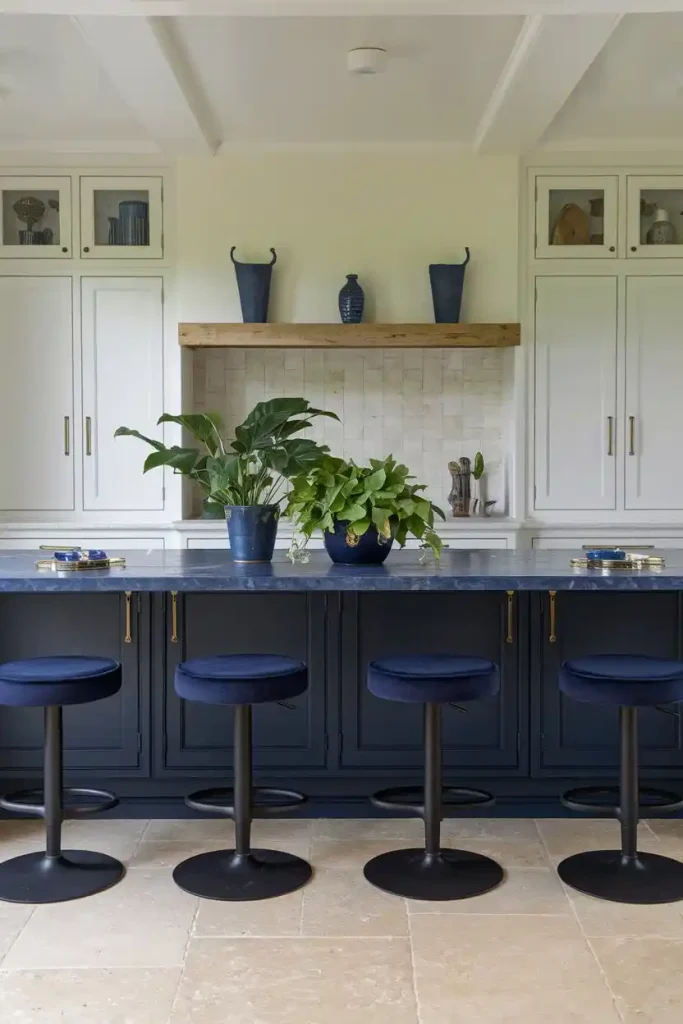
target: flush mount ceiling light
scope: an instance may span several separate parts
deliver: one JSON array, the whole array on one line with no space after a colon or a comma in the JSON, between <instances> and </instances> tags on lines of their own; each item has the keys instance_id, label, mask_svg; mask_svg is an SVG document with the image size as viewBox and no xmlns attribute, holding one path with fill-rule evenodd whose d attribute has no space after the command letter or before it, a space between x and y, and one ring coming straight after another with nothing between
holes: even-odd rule
<instances>
[{"instance_id":1,"label":"flush mount ceiling light","mask_svg":"<svg viewBox=\"0 0 683 1024\"><path fill-rule=\"evenodd\" d=\"M387 63L387 51L382 48L376 47L362 47L349 50L347 56L347 68L350 73L358 75L368 75L380 73L386 69Z\"/></svg>"}]
</instances>

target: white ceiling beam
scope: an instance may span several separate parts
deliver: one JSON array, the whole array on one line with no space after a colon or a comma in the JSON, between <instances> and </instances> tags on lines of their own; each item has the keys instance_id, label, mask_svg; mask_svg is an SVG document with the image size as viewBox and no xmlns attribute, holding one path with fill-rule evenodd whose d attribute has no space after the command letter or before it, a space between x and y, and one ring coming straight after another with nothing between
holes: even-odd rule
<instances>
[{"instance_id":1,"label":"white ceiling beam","mask_svg":"<svg viewBox=\"0 0 683 1024\"><path fill-rule=\"evenodd\" d=\"M535 147L548 127L615 30L622 16L617 13L589 16L552 16L531 15L525 18L522 28L476 130L473 145L475 150L493 149L527 151Z\"/></svg>"},{"instance_id":2,"label":"white ceiling beam","mask_svg":"<svg viewBox=\"0 0 683 1024\"><path fill-rule=\"evenodd\" d=\"M215 153L222 141L215 117L193 74L192 69L170 20L154 18L108 18L81 16L72 19L97 57L110 80L150 138L164 151L186 150L189 143L201 150Z\"/></svg>"},{"instance_id":3,"label":"white ceiling beam","mask_svg":"<svg viewBox=\"0 0 683 1024\"><path fill-rule=\"evenodd\" d=\"M433 14L470 15L539 15L657 13L680 12L683 8L682 0L0 0L0 13L90 16L134 15L146 17L163 16L303 16L326 15L339 16L408 15L421 16Z\"/></svg>"}]
</instances>

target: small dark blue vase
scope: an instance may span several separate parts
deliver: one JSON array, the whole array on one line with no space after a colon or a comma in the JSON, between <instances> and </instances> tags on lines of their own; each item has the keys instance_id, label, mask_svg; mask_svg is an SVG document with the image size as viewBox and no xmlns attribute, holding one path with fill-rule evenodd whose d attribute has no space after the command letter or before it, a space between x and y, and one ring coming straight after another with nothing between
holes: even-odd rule
<instances>
[{"instance_id":1,"label":"small dark blue vase","mask_svg":"<svg viewBox=\"0 0 683 1024\"><path fill-rule=\"evenodd\" d=\"M224 506L231 552L234 562L268 563L272 559L277 531L279 515L279 507L275 505L265 506Z\"/></svg>"},{"instance_id":2,"label":"small dark blue vase","mask_svg":"<svg viewBox=\"0 0 683 1024\"><path fill-rule=\"evenodd\" d=\"M364 292L358 281L358 274L347 274L347 282L341 289L339 293L339 310L342 323L361 323L364 309Z\"/></svg>"},{"instance_id":3,"label":"small dark blue vase","mask_svg":"<svg viewBox=\"0 0 683 1024\"><path fill-rule=\"evenodd\" d=\"M334 532L324 531L324 538L325 547L332 561L338 564L369 565L379 565L385 561L393 544L393 538L387 539L381 536L374 525L370 526L366 533L358 538L358 543L354 545L348 545L346 536L348 525L348 521L336 521Z\"/></svg>"}]
</instances>

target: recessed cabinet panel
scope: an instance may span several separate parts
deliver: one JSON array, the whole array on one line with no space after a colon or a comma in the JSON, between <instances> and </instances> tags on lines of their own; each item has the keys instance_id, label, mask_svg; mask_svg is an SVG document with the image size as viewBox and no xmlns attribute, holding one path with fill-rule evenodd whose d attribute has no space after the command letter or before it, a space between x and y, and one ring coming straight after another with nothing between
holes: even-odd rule
<instances>
[{"instance_id":1,"label":"recessed cabinet panel","mask_svg":"<svg viewBox=\"0 0 683 1024\"><path fill-rule=\"evenodd\" d=\"M615 258L617 254L617 211L618 179L614 176L543 176L536 179L536 237L535 250L537 258Z\"/></svg>"},{"instance_id":2,"label":"recessed cabinet panel","mask_svg":"<svg viewBox=\"0 0 683 1024\"><path fill-rule=\"evenodd\" d=\"M683 258L683 176L659 176L629 176L627 180L628 209L627 256L631 258L661 258L666 257Z\"/></svg>"},{"instance_id":3,"label":"recessed cabinet panel","mask_svg":"<svg viewBox=\"0 0 683 1024\"><path fill-rule=\"evenodd\" d=\"M160 259L163 255L162 202L162 179L158 177L81 177L80 182L81 224L81 253L83 258L125 258L129 259L150 258Z\"/></svg>"},{"instance_id":4,"label":"recessed cabinet panel","mask_svg":"<svg viewBox=\"0 0 683 1024\"><path fill-rule=\"evenodd\" d=\"M0 257L37 259L44 258L71 258L71 179L67 177L0 177Z\"/></svg>"},{"instance_id":5,"label":"recessed cabinet panel","mask_svg":"<svg viewBox=\"0 0 683 1024\"><path fill-rule=\"evenodd\" d=\"M0 277L0 430L3 440L0 450L0 509L7 511L68 511L74 509L74 414L73 381L72 279L68 277L10 277Z\"/></svg>"},{"instance_id":6,"label":"recessed cabinet panel","mask_svg":"<svg viewBox=\"0 0 683 1024\"><path fill-rule=\"evenodd\" d=\"M616 454L618 441L616 415L617 289L616 277L558 276L536 278L535 329L535 509L552 509L581 510L615 509L616 505Z\"/></svg>"}]
</instances>

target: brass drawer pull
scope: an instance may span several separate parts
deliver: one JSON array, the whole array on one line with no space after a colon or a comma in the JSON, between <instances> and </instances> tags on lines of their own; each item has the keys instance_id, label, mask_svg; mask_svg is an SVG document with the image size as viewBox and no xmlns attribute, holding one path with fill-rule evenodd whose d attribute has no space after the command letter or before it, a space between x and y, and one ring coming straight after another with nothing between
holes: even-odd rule
<instances>
[{"instance_id":1,"label":"brass drawer pull","mask_svg":"<svg viewBox=\"0 0 683 1024\"><path fill-rule=\"evenodd\" d=\"M514 591L507 591L507 628L506 643L511 645L514 641L513 632L513 615Z\"/></svg>"},{"instance_id":2,"label":"brass drawer pull","mask_svg":"<svg viewBox=\"0 0 683 1024\"><path fill-rule=\"evenodd\" d=\"M557 638L556 633L556 591L549 591L549 616L550 620L549 625L549 632L548 641L552 644L556 643Z\"/></svg>"},{"instance_id":3,"label":"brass drawer pull","mask_svg":"<svg viewBox=\"0 0 683 1024\"><path fill-rule=\"evenodd\" d=\"M177 605L177 591L171 591L171 630L170 643L178 643L178 628Z\"/></svg>"},{"instance_id":4,"label":"brass drawer pull","mask_svg":"<svg viewBox=\"0 0 683 1024\"><path fill-rule=\"evenodd\" d=\"M132 643L132 591L125 591L125 630L124 643L128 644Z\"/></svg>"}]
</instances>

